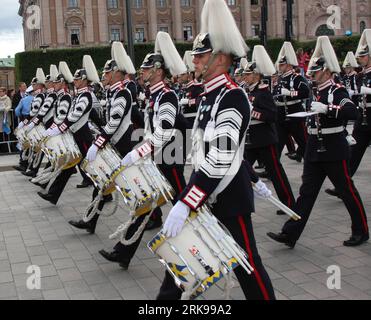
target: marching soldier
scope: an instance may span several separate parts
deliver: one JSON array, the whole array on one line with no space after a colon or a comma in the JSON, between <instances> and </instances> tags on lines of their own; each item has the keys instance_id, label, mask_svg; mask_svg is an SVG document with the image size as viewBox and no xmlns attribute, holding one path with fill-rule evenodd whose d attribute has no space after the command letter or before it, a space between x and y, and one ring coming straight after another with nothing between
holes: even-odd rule
<instances>
[{"instance_id":1,"label":"marching soldier","mask_svg":"<svg viewBox=\"0 0 371 320\"><path fill-rule=\"evenodd\" d=\"M288 179L280 161L276 146L278 142L276 129L277 113L277 109L270 91L269 85L262 82L264 75L271 75L275 73L275 68L269 56L263 46L254 46L253 57L252 62L247 65L243 72L244 75L243 80L246 82L250 101L253 107L252 111L250 124L247 135L245 151L245 157L252 167L257 160L262 161L271 179L279 199L290 208L294 207L295 200Z\"/></svg>"},{"instance_id":2,"label":"marching soldier","mask_svg":"<svg viewBox=\"0 0 371 320\"><path fill-rule=\"evenodd\" d=\"M367 149L371 141L371 50L370 52L371 44L371 29L366 29L362 35L356 54L357 59L359 64L363 69L359 76L360 89L358 88L359 95L354 95L353 97L358 99L360 113L354 126L353 137L357 143L351 146L350 169L350 176L353 176L356 172ZM330 189L326 190L328 194L340 197L338 190Z\"/></svg>"},{"instance_id":3,"label":"marching soldier","mask_svg":"<svg viewBox=\"0 0 371 320\"><path fill-rule=\"evenodd\" d=\"M61 124L54 123L51 128L47 130L46 134L50 137L59 135L69 130L72 132L75 141L84 159L90 146L91 146L93 139L88 123L89 116L93 103L93 96L88 86L90 82L99 82L99 78L94 64L90 56L84 56L83 61L83 69L78 69L75 73L73 78L74 86L77 90L77 94L66 116ZM38 195L45 200L55 205L56 205L71 175L77 172L75 167L62 171L61 173L50 187L47 194L38 191ZM65 103L64 108L67 107L67 103Z\"/></svg>"},{"instance_id":4,"label":"marching soldier","mask_svg":"<svg viewBox=\"0 0 371 320\"><path fill-rule=\"evenodd\" d=\"M343 242L344 246L358 246L369 239L369 234L367 220L362 201L350 175L349 168L349 148L343 126L344 120L357 120L357 110L345 87L334 82L331 74L341 72L335 53L327 36L318 37L316 49L312 57L308 72L318 84L318 92L317 101L312 103L311 111L319 113L318 115L310 117L308 130L309 136L304 163L303 181L294 210L302 217L299 221L290 220L283 226L281 234L269 233L268 236L274 240L293 248L304 229L324 180L328 177L335 186L342 198L352 220L352 234L349 240Z\"/></svg>"},{"instance_id":5,"label":"marching soldier","mask_svg":"<svg viewBox=\"0 0 371 320\"><path fill-rule=\"evenodd\" d=\"M186 68L173 43L169 35L163 32L159 32L156 40L155 53L148 54L141 65L141 75L143 81L150 91L149 105L147 106L146 127L150 132L145 132L147 140L144 145L132 151L126 155L122 161L122 165L127 166L133 165L142 157L154 151L155 156L154 159L161 171L172 186L176 193L175 198L181 193L185 185L185 181L183 173L184 169L182 152L179 152L175 159L170 159L165 149L174 142L176 130L175 126L179 111L178 98L174 91L170 89L164 82L167 71L174 76L185 73ZM144 230L135 243L130 246L125 246L121 242L117 243L112 252L107 252L101 249L100 253L108 260L112 262L118 262L121 268L127 269L143 236ZM131 229L132 234L127 234L126 238L131 238L143 221L146 215L142 215Z\"/></svg>"},{"instance_id":6,"label":"marching soldier","mask_svg":"<svg viewBox=\"0 0 371 320\"><path fill-rule=\"evenodd\" d=\"M204 91L196 120L194 139L194 160L193 164L195 168L188 184L180 196L179 200L170 212L164 226L164 232L167 237L175 237L180 233L191 210L196 210L207 202L212 203L212 213L225 225L239 245L246 250L249 256L249 262L255 270L250 277L242 267L235 268L235 272L246 297L250 299L274 299L274 292L268 275L263 266L256 247L250 215L253 210L253 195L251 183L247 168L243 161L243 155L246 133L250 119L250 106L246 93L231 80L228 71L232 64L233 56L241 57L246 55L247 47L237 27L234 19L224 0L206 0L202 14L203 18L201 32L195 40L193 52L196 71L196 77L204 81ZM181 298L182 291L176 286L171 274L167 271L157 299L173 300ZM216 23L216 19L222 19L223 24Z\"/></svg>"},{"instance_id":7,"label":"marching soldier","mask_svg":"<svg viewBox=\"0 0 371 320\"><path fill-rule=\"evenodd\" d=\"M287 117L290 114L305 111L304 103L309 97L309 89L306 80L299 74L295 73L294 67L298 66L297 58L294 50L290 42L285 42L280 52L276 64L281 75L278 81L278 95L276 100L276 104L278 108L278 120L277 127L279 140L278 147L279 156L280 155L290 135L294 138L298 145L297 154L297 159L298 161L302 159L305 151L307 136L305 121L299 118L294 119Z\"/></svg>"},{"instance_id":8,"label":"marching soldier","mask_svg":"<svg viewBox=\"0 0 371 320\"><path fill-rule=\"evenodd\" d=\"M87 160L90 162L95 161L98 151L104 148L109 143L118 151L120 156L123 157L132 150L132 141L133 125L131 121L132 105L133 101L131 93L126 86L125 77L128 74L135 74L135 68L130 58L127 54L121 42L114 42L112 45L112 60L107 61L103 70L105 80L110 87L108 97L106 115L106 124L87 152ZM90 233L94 233L99 216L99 212L103 211L104 203L103 199L98 206L98 212L90 213L93 216L89 222L71 220L69 223L73 226L79 229L85 229ZM94 188L93 196L93 200L98 196L98 190Z\"/></svg>"}]
</instances>

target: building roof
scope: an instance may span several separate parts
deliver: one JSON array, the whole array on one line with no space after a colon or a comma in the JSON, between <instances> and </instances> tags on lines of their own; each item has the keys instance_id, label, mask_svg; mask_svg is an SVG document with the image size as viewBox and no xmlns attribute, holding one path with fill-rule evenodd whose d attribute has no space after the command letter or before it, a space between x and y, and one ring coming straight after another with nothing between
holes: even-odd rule
<instances>
[{"instance_id":1,"label":"building roof","mask_svg":"<svg viewBox=\"0 0 371 320\"><path fill-rule=\"evenodd\" d=\"M7 58L0 58L0 67L8 67L10 68L15 67L15 59L13 58L9 58L9 57Z\"/></svg>"}]
</instances>

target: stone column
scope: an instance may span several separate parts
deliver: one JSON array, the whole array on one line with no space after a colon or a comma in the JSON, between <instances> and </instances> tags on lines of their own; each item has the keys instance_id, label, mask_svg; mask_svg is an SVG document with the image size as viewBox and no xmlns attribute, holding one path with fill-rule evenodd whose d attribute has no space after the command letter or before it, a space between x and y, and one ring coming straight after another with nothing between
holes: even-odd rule
<instances>
[{"instance_id":1,"label":"stone column","mask_svg":"<svg viewBox=\"0 0 371 320\"><path fill-rule=\"evenodd\" d=\"M359 26L357 16L357 1L351 0L349 0L350 14L351 15L350 19L351 23L350 28L351 29L353 33L359 33ZM369 27L369 26L370 25L366 26Z\"/></svg>"},{"instance_id":2,"label":"stone column","mask_svg":"<svg viewBox=\"0 0 371 320\"><path fill-rule=\"evenodd\" d=\"M298 40L303 40L306 38L305 21L305 1L303 0L297 0L296 5L297 5L298 27L297 26L298 33L297 31Z\"/></svg>"},{"instance_id":3,"label":"stone column","mask_svg":"<svg viewBox=\"0 0 371 320\"><path fill-rule=\"evenodd\" d=\"M41 3L41 19L42 24L41 26L42 30L41 31L42 35L42 39L41 40L42 44L46 44L50 45L51 43L51 32L50 23L51 25L50 18L50 13L49 0L42 0Z\"/></svg>"},{"instance_id":4,"label":"stone column","mask_svg":"<svg viewBox=\"0 0 371 320\"><path fill-rule=\"evenodd\" d=\"M55 0L56 19L57 31L57 47L61 46L66 44L65 35L66 30L64 25L63 8L62 4L62 0Z\"/></svg>"},{"instance_id":5,"label":"stone column","mask_svg":"<svg viewBox=\"0 0 371 320\"><path fill-rule=\"evenodd\" d=\"M242 33L243 37L247 39L252 37L252 30L251 11L251 0L243 0L242 5Z\"/></svg>"},{"instance_id":6,"label":"stone column","mask_svg":"<svg viewBox=\"0 0 371 320\"><path fill-rule=\"evenodd\" d=\"M172 13L174 30L173 31L172 37L176 39L176 41L183 41L183 27L181 9L180 0L173 0L172 3L173 9Z\"/></svg>"},{"instance_id":7,"label":"stone column","mask_svg":"<svg viewBox=\"0 0 371 320\"><path fill-rule=\"evenodd\" d=\"M108 33L108 25L107 10L106 1L98 1L98 13L99 33L99 38L101 43L107 43L107 45L109 40Z\"/></svg>"},{"instance_id":8,"label":"stone column","mask_svg":"<svg viewBox=\"0 0 371 320\"><path fill-rule=\"evenodd\" d=\"M196 14L195 20L196 22L196 28L194 37L196 37L197 34L200 33L201 25L201 14L204 3L205 0L196 0L195 10Z\"/></svg>"},{"instance_id":9,"label":"stone column","mask_svg":"<svg viewBox=\"0 0 371 320\"><path fill-rule=\"evenodd\" d=\"M277 38L278 37L284 37L285 35L285 24L283 14L283 7L282 0L275 0L275 6L276 6L274 14L276 18L276 25L275 30Z\"/></svg>"},{"instance_id":10,"label":"stone column","mask_svg":"<svg viewBox=\"0 0 371 320\"><path fill-rule=\"evenodd\" d=\"M148 41L155 41L157 33L157 12L156 1L152 0L147 0L148 8L148 16L149 20L148 31Z\"/></svg>"},{"instance_id":11,"label":"stone column","mask_svg":"<svg viewBox=\"0 0 371 320\"><path fill-rule=\"evenodd\" d=\"M94 35L93 20L92 1L93 0L85 0L85 19L86 23L85 27L86 31L86 42L89 43L94 43Z\"/></svg>"}]
</instances>

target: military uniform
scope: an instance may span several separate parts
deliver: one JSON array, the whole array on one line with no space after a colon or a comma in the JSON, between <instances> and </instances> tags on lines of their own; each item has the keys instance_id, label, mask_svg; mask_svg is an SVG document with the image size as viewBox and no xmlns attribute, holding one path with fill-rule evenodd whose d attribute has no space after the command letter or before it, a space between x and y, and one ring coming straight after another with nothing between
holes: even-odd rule
<instances>
[{"instance_id":1,"label":"military uniform","mask_svg":"<svg viewBox=\"0 0 371 320\"><path fill-rule=\"evenodd\" d=\"M306 80L300 75L295 73L294 70L290 70L290 71L282 75L279 80L277 85L276 92L280 93L280 89L285 88L291 91L291 96L283 97L279 95L276 101L276 105L278 109L278 118L277 127L279 140L278 147L279 156L281 153L290 135L294 138L298 145L297 154L303 158L306 146L307 135L305 123L304 119L298 119L288 118L286 115L305 111L304 100L309 98L309 89Z\"/></svg>"},{"instance_id":2,"label":"military uniform","mask_svg":"<svg viewBox=\"0 0 371 320\"><path fill-rule=\"evenodd\" d=\"M349 157L349 148L343 126L344 120L354 120L358 117L356 107L349 97L347 90L341 85L335 84L333 80L329 80L318 87L318 101L328 106L328 113L325 115L321 114L319 117L321 131L314 116L309 119L309 127L308 125L309 136L304 164L303 181L300 191L300 195L293 210L300 215L302 219L298 221L290 220L285 224L282 230L292 242L295 242L300 236L304 229L324 180L328 177L335 186L337 191L341 196L347 208L352 220L352 235L364 235L368 234L368 228L365 210L358 192L351 178L348 165ZM319 140L323 138L323 145Z\"/></svg>"},{"instance_id":3,"label":"military uniform","mask_svg":"<svg viewBox=\"0 0 371 320\"><path fill-rule=\"evenodd\" d=\"M250 126L248 131L245 152L245 157L249 162L252 167L257 160L262 160L275 188L277 194L282 203L292 208L295 202L289 181L280 161L276 146L278 142L276 126L277 114L277 109L274 103L273 98L269 90L269 85L256 83L249 87L249 98L253 108L252 110Z\"/></svg>"},{"instance_id":4,"label":"military uniform","mask_svg":"<svg viewBox=\"0 0 371 320\"><path fill-rule=\"evenodd\" d=\"M202 95L195 126L195 144L193 148L195 158L193 162L196 170L192 174L188 184L180 196L180 200L192 209L196 210L208 201L212 204L212 213L225 225L239 245L248 253L250 265L256 270L250 275L241 267L235 268L235 272L247 299L274 299L274 293L269 277L264 268L257 250L251 222L251 214L254 210L252 187L248 170L249 166L243 163L243 154L246 132L250 118L250 106L246 95L243 90L233 83L228 74L223 74L205 84L205 91ZM176 285L170 274L167 271L157 299L169 300L180 299L182 292Z\"/></svg>"},{"instance_id":5,"label":"military uniform","mask_svg":"<svg viewBox=\"0 0 371 320\"><path fill-rule=\"evenodd\" d=\"M350 175L353 176L357 170L366 151L371 142L371 95L367 95L365 99L361 96L357 95L359 106L359 115L356 122L354 126L353 136L357 143L351 147L350 171ZM367 67L362 73L360 79L360 84L365 86L371 89L371 67ZM364 99L366 102L366 111L364 111Z\"/></svg>"}]
</instances>

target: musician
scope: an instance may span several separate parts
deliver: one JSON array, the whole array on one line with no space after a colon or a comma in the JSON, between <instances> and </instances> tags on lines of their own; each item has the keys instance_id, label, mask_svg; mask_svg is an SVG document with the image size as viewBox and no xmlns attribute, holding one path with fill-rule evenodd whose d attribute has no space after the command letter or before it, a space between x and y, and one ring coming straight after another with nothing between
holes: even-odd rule
<instances>
[{"instance_id":1,"label":"musician","mask_svg":"<svg viewBox=\"0 0 371 320\"><path fill-rule=\"evenodd\" d=\"M273 184L279 198L287 207L292 208L295 203L295 199L293 195L289 181L280 161L277 149L277 143L278 143L276 126L277 116L277 110L268 84L263 83L263 75L270 75L275 73L275 68L263 46L254 46L253 61L247 65L243 72L243 79L246 83L249 99L253 107L252 111L250 124L247 135L245 150L245 159L253 166L256 161L260 159L263 163Z\"/></svg>"},{"instance_id":2,"label":"musician","mask_svg":"<svg viewBox=\"0 0 371 320\"><path fill-rule=\"evenodd\" d=\"M164 175L172 186L176 193L175 198L181 193L185 185L185 181L183 173L184 169L183 158L179 151L180 159L176 154L176 159L169 159L167 147L174 143L176 121L180 111L178 103L178 98L174 91L170 89L164 82L167 72L174 76L185 72L186 68L173 43L169 35L163 32L159 32L156 39L156 45L157 51L146 56L141 66L141 76L146 86L150 91L149 104L147 108L146 126L150 131L149 138L144 145L132 151L126 155L122 161L122 165L127 166L134 164L142 157L149 154L153 151L155 155L154 158L160 170ZM144 230L140 235L137 241L130 246L125 246L121 242L117 243L112 253L101 249L100 253L108 260L112 262L118 262L121 268L127 269L143 236ZM132 229L132 233L125 237L129 239L138 230L138 226L144 219L147 215L142 215ZM161 214L159 210L155 214Z\"/></svg>"},{"instance_id":3,"label":"musician","mask_svg":"<svg viewBox=\"0 0 371 320\"><path fill-rule=\"evenodd\" d=\"M74 87L76 88L77 94L70 107L67 116L64 116L63 122L59 124L55 123L47 130L46 135L50 137L61 135L69 129L72 133L75 141L84 159L90 146L91 146L93 139L88 123L89 115L92 108L93 100L92 93L89 88L89 82L99 82L99 78L94 64L90 56L84 56L83 61L84 68L76 71L73 77ZM62 171L61 173L50 187L47 194L38 191L38 195L45 200L55 205L56 205L71 175L77 172L75 167ZM68 106L68 100L64 100L63 108L57 108L57 118L62 117ZM63 110L63 114L59 116L58 112Z\"/></svg>"},{"instance_id":4,"label":"musician","mask_svg":"<svg viewBox=\"0 0 371 320\"><path fill-rule=\"evenodd\" d=\"M38 113L45 100L45 92L46 78L42 68L38 68L36 72L36 77L32 79L31 83L33 87L34 91L34 98L32 102L29 116L23 121L23 125L26 125L26 132L31 131L35 124L31 121ZM36 156L37 155L30 151L32 157L28 160L29 164L27 170L30 169L29 171L23 171L22 174L26 176L32 177L36 177L36 172L33 166Z\"/></svg>"},{"instance_id":5,"label":"musician","mask_svg":"<svg viewBox=\"0 0 371 320\"><path fill-rule=\"evenodd\" d=\"M207 202L212 204L212 213L225 225L239 245L248 253L250 263L255 271L250 277L242 267L235 268L235 272L246 297L250 299L274 299L274 293L269 277L262 264L255 243L250 215L253 210L253 195L251 183L246 164L242 164L243 158L244 141L250 117L250 106L246 93L233 82L228 74L228 70L231 66L233 57L241 57L246 55L247 47L237 27L233 17L227 5L224 0L206 0L204 7L203 18L208 20L202 22L201 34L195 39L193 52L197 78L203 80L205 89L196 119L193 151L194 155L193 164L195 168L185 189L181 194L179 200L170 212L164 226L164 232L167 237L175 237L180 233L191 210L196 210ZM176 286L171 274L167 271L157 299L162 300L180 299L182 291ZM209 23L214 26L221 26L217 30L209 28ZM215 21L219 19L223 20L223 25Z\"/></svg>"},{"instance_id":6,"label":"musician","mask_svg":"<svg viewBox=\"0 0 371 320\"><path fill-rule=\"evenodd\" d=\"M57 95L54 88L54 82L58 74L58 68L54 65L50 65L50 74L46 76L45 81L46 92L45 95L45 99L36 116L33 118L28 126L28 130L32 130L36 126L43 122L45 129L49 129L53 122L53 118L55 106L55 102L57 101ZM35 177L37 174L41 165L44 156L43 152L37 165L32 168L29 172L25 173L25 175L31 177ZM47 167L51 166L48 162Z\"/></svg>"},{"instance_id":7,"label":"musician","mask_svg":"<svg viewBox=\"0 0 371 320\"><path fill-rule=\"evenodd\" d=\"M279 140L278 147L278 152L280 156L290 134L294 138L298 145L296 160L301 161L304 155L306 145L307 135L305 123L303 119L297 118L295 119L287 117L287 115L299 112L305 111L305 100L309 98L309 90L307 82L300 74L295 73L294 69L298 64L297 58L294 50L290 42L285 42L280 52L276 63L281 74L278 81L277 89L279 93L276 100L276 105L278 108L278 118L277 127Z\"/></svg>"},{"instance_id":8,"label":"musician","mask_svg":"<svg viewBox=\"0 0 371 320\"><path fill-rule=\"evenodd\" d=\"M91 162L95 161L98 151L104 149L108 143L114 147L122 158L133 149L132 141L133 125L131 121L132 106L133 100L131 93L127 87L125 81L126 74L135 74L135 68L130 58L127 54L121 42L113 42L112 49L113 54L112 59L107 61L103 69L105 82L110 86L107 96L106 124L89 149L87 153L87 160ZM79 229L84 229L93 234L99 217L99 213L97 211L89 222L71 220L69 223L73 226ZM103 209L105 201L103 199L97 207L100 213ZM98 190L94 188L93 196L93 200L98 196Z\"/></svg>"},{"instance_id":9,"label":"musician","mask_svg":"<svg viewBox=\"0 0 371 320\"><path fill-rule=\"evenodd\" d=\"M294 210L303 218L298 221L290 220L283 226L281 234L269 233L268 236L274 240L293 248L304 229L324 180L328 177L335 186L342 198L352 220L352 234L349 240L344 241L344 246L357 246L368 240L369 234L365 210L358 192L350 176L349 169L349 148L343 126L344 120L357 120L357 110L344 86L337 84L333 81L332 74L341 72L335 53L327 36L318 37L316 49L312 58L308 72L318 84L318 92L317 101L312 103L312 111L320 115L310 117L308 130L309 136L304 162L303 182L300 191Z\"/></svg>"}]
</instances>

